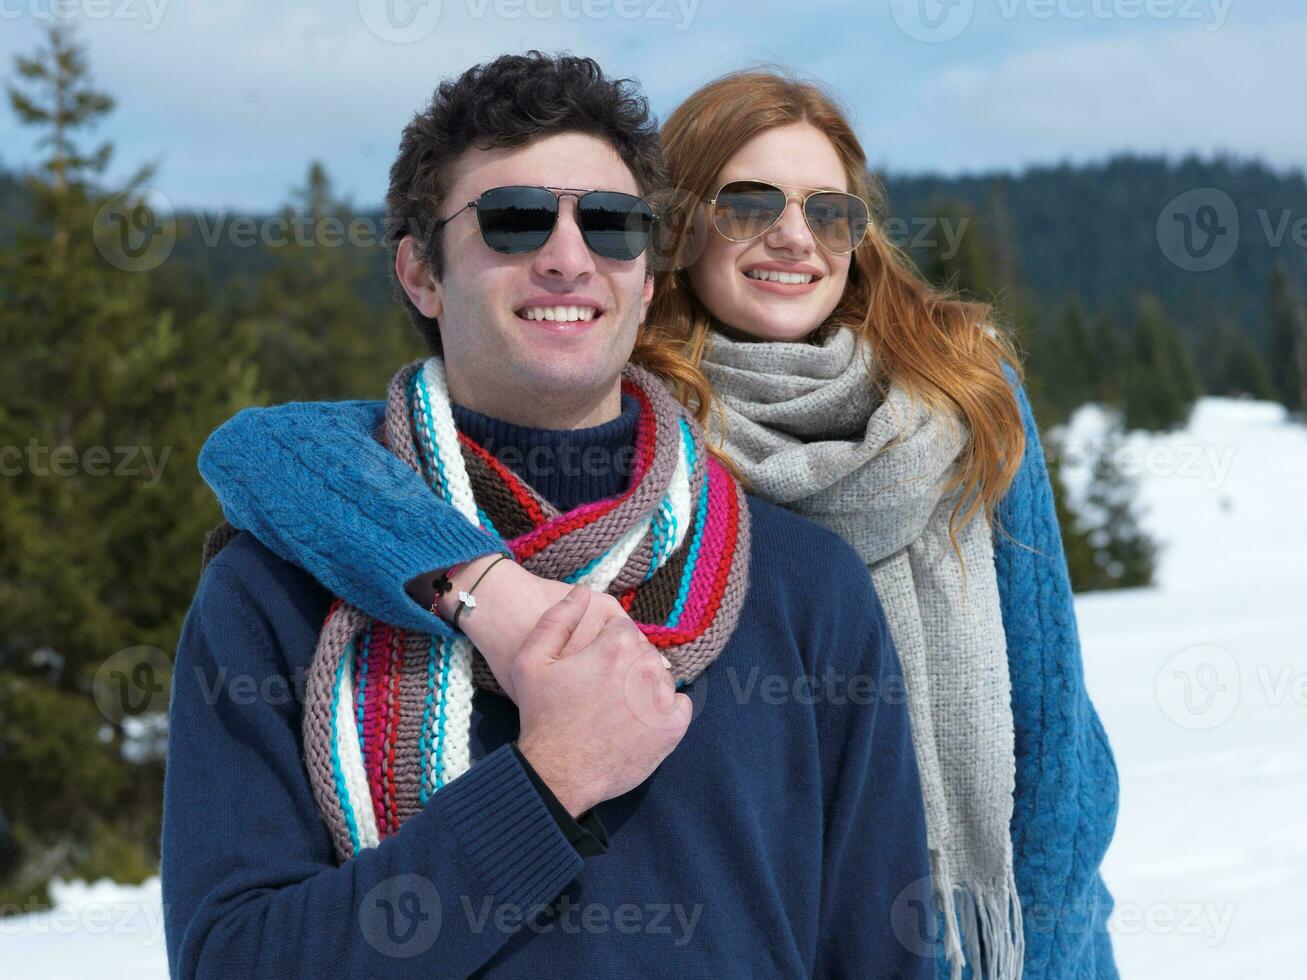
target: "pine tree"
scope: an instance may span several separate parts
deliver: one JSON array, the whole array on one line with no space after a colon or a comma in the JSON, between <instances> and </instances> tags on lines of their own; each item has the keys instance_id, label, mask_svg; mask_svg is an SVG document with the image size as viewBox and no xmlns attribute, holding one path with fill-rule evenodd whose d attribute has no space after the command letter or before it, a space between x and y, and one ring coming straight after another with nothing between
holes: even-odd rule
<instances>
[{"instance_id":1,"label":"pine tree","mask_svg":"<svg viewBox=\"0 0 1307 980\"><path fill-rule=\"evenodd\" d=\"M335 197L329 176L320 162L311 163L304 187L295 190L292 201L283 208L280 217L289 229L284 241L264 245L272 251L272 269L262 279L247 319L259 338L261 376L273 400L332 399L346 397L382 397L390 376L405 362L422 353L420 343L397 304L379 316L360 299L365 261L379 258L379 247L367 253L349 245L347 237L350 219L348 207Z\"/></svg>"},{"instance_id":2,"label":"pine tree","mask_svg":"<svg viewBox=\"0 0 1307 980\"><path fill-rule=\"evenodd\" d=\"M992 253L993 281L1000 290L1014 288L1018 285L1020 258L1014 221L1007 205L1007 177L998 177L990 184L986 212L987 233L985 237Z\"/></svg>"},{"instance_id":3,"label":"pine tree","mask_svg":"<svg viewBox=\"0 0 1307 980\"><path fill-rule=\"evenodd\" d=\"M1307 410L1307 395L1304 391L1304 381L1307 377L1299 363L1307 363L1307 356L1299 345L1307 343L1303 338L1307 336L1307 306L1293 283L1283 262L1278 261L1273 268L1268 290L1267 308L1270 325L1270 366L1275 398L1292 411Z\"/></svg>"},{"instance_id":4,"label":"pine tree","mask_svg":"<svg viewBox=\"0 0 1307 980\"><path fill-rule=\"evenodd\" d=\"M1152 314L1161 328L1162 356L1165 362L1171 366L1184 407L1181 422L1185 421L1193 404L1204 392L1200 376L1189 340L1165 315L1160 304L1154 298L1146 297L1142 302L1147 306L1153 306L1156 312Z\"/></svg>"},{"instance_id":5,"label":"pine tree","mask_svg":"<svg viewBox=\"0 0 1307 980\"><path fill-rule=\"evenodd\" d=\"M1077 592L1092 588L1097 579L1097 567L1094 560L1094 551L1089 542L1088 532L1082 529L1074 512L1070 509L1062 476L1062 441L1056 430L1045 434L1042 438L1048 457L1048 473L1052 490L1056 515L1073 590Z\"/></svg>"},{"instance_id":6,"label":"pine tree","mask_svg":"<svg viewBox=\"0 0 1307 980\"><path fill-rule=\"evenodd\" d=\"M1114 323L1107 313L1101 313L1095 319L1090 333L1096 352L1098 399L1119 408L1124 405L1125 391L1133 364L1130 341L1125 332Z\"/></svg>"},{"instance_id":7,"label":"pine tree","mask_svg":"<svg viewBox=\"0 0 1307 980\"><path fill-rule=\"evenodd\" d=\"M954 290L969 298L990 301L996 293L996 284L991 269L989 251L974 211L969 207L948 202L936 204L933 215L936 221L936 232L929 243L921 268L924 279L936 285ZM946 224L958 234L957 241L951 241L943 234L942 227Z\"/></svg>"},{"instance_id":8,"label":"pine tree","mask_svg":"<svg viewBox=\"0 0 1307 980\"><path fill-rule=\"evenodd\" d=\"M1298 319L1298 333L1296 346L1299 382L1299 411L1307 415L1307 316L1303 316Z\"/></svg>"},{"instance_id":9,"label":"pine tree","mask_svg":"<svg viewBox=\"0 0 1307 980\"><path fill-rule=\"evenodd\" d=\"M1055 503L1074 591L1092 591L1151 585L1155 568L1156 546L1140 526L1136 482L1125 476L1118 465L1123 439L1119 418L1113 417L1093 460L1088 484L1081 500L1073 508L1067 499L1061 478L1060 453L1055 453L1050 465L1050 478L1053 482Z\"/></svg>"},{"instance_id":10,"label":"pine tree","mask_svg":"<svg viewBox=\"0 0 1307 980\"><path fill-rule=\"evenodd\" d=\"M75 209L83 176L102 172L112 156L112 146L106 142L90 152L83 152L74 140L74 131L94 125L115 106L112 97L91 88L87 81L88 66L84 51L76 45L66 24L57 22L45 33L50 47L31 57L15 56L16 74L27 83L29 91L8 85L10 105L22 124L40 127L45 132L36 145L51 149L41 169L49 179L30 184L42 207L55 219L51 258L56 264L66 259L68 241L68 220L72 215L63 211L65 204Z\"/></svg>"},{"instance_id":11,"label":"pine tree","mask_svg":"<svg viewBox=\"0 0 1307 980\"><path fill-rule=\"evenodd\" d=\"M1137 485L1120 471L1117 461L1123 442L1120 426L1114 423L1105 434L1102 449L1095 462L1087 495L1080 513L1080 526L1088 529L1088 542L1093 551L1095 574L1086 587L1090 589L1103 589L1137 587L1150 584L1155 570L1156 546L1140 526L1136 502Z\"/></svg>"},{"instance_id":12,"label":"pine tree","mask_svg":"<svg viewBox=\"0 0 1307 980\"><path fill-rule=\"evenodd\" d=\"M1265 360L1247 334L1230 321L1225 321L1212 348L1210 370L1210 388L1215 395L1242 396L1270 400L1275 398L1275 392Z\"/></svg>"},{"instance_id":13,"label":"pine tree","mask_svg":"<svg viewBox=\"0 0 1307 980\"><path fill-rule=\"evenodd\" d=\"M1028 365L1033 387L1037 387L1040 393L1040 417L1046 424L1053 425L1066 421L1074 410L1086 402L1099 400L1103 398L1100 361L1103 354L1078 303L1072 300L1059 315L1032 333L1031 350Z\"/></svg>"},{"instance_id":14,"label":"pine tree","mask_svg":"<svg viewBox=\"0 0 1307 980\"><path fill-rule=\"evenodd\" d=\"M94 183L113 153L109 142L88 153L78 146L81 132L108 114L114 101L91 86L85 53L64 24L46 30L47 48L17 61L24 88L9 88L10 103L22 122L40 129L49 154L28 182L33 213L0 256L0 332L7 354L0 362L0 445L7 449L4 491L0 496L0 703L0 777L14 837L23 852L13 887L37 896L43 878L55 873L140 877L157 859L160 759L141 767L127 760L129 718L106 711L94 684L108 662L129 677L140 664L167 667L198 577L198 546L219 512L194 468L202 435L257 395L248 338L208 316L179 321L171 310L151 304L152 282L174 274L167 262L144 268L134 242L114 229L147 227L165 234L170 220L152 211L140 185L152 168L140 168L120 194L110 194ZM167 688L167 674L155 677L148 698Z\"/></svg>"},{"instance_id":15,"label":"pine tree","mask_svg":"<svg viewBox=\"0 0 1307 980\"><path fill-rule=\"evenodd\" d=\"M1168 430L1185 423L1201 388L1195 364L1183 336L1167 321L1159 303L1146 295L1138 302L1138 316L1133 339L1133 362L1125 369L1122 400L1127 429Z\"/></svg>"}]
</instances>

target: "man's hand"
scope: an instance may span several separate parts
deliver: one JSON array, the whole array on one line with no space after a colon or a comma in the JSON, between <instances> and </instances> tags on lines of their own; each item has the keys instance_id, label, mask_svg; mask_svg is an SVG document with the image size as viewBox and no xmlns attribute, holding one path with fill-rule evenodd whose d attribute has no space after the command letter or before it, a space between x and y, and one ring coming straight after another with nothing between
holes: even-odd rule
<instances>
[{"instance_id":1,"label":"man's hand","mask_svg":"<svg viewBox=\"0 0 1307 980\"><path fill-rule=\"evenodd\" d=\"M692 717L692 703L687 695L678 693L664 657L626 616L608 618L591 644L568 653L577 630L597 596L585 585L578 585L542 615L508 670L520 713L521 730L517 747L574 818L604 800L616 797L642 784L683 738Z\"/></svg>"},{"instance_id":2,"label":"man's hand","mask_svg":"<svg viewBox=\"0 0 1307 980\"><path fill-rule=\"evenodd\" d=\"M568 594L572 586L535 575L510 559L499 562L475 590L478 606L464 611L459 620L459 627L482 654L506 695L517 704L518 700L508 669L544 613ZM632 622L615 597L591 591L583 617L572 632L563 652L570 655L593 642L605 624L614 619ZM454 588L442 598L439 608L444 619L451 619L457 604L458 590L469 590L497 556L493 554L477 558L458 569L451 579ZM430 575L410 583L409 592L420 602L419 589L424 585L426 605L431 601Z\"/></svg>"}]
</instances>

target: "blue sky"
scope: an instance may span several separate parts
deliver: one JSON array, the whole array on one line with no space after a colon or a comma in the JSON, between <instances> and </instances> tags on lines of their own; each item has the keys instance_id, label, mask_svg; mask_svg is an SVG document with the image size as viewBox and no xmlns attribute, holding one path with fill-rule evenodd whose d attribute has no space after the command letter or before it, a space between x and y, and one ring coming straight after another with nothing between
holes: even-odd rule
<instances>
[{"instance_id":1,"label":"blue sky","mask_svg":"<svg viewBox=\"0 0 1307 980\"><path fill-rule=\"evenodd\" d=\"M161 161L154 184L175 206L267 210L286 200L314 158L322 159L341 193L361 206L380 203L399 132L441 78L508 50L566 50L595 57L611 73L639 78L657 114L664 115L698 85L733 67L777 61L829 83L849 106L872 161L893 171L971 172L1066 160L1100 159L1116 151L1234 153L1263 159L1280 169L1307 167L1307 135L1301 96L1307 89L1307 9L1295 0L808 0L336 0L316 3L269 0L0 0L0 78L12 82L14 53L30 53L40 42L40 27L61 9L88 46L95 83L118 98L119 106L94 135L117 144L110 184L146 160ZM36 158L32 133L18 125L6 102L0 110L0 167L21 168Z\"/></svg>"}]
</instances>

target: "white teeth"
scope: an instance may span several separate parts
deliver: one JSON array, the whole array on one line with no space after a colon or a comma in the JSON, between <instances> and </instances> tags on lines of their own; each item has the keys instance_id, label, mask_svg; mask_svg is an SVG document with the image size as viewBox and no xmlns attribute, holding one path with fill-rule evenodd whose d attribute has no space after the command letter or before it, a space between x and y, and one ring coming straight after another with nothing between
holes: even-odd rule
<instances>
[{"instance_id":1,"label":"white teeth","mask_svg":"<svg viewBox=\"0 0 1307 980\"><path fill-rule=\"evenodd\" d=\"M592 320L598 311L594 307L584 306L557 306L553 307L536 307L526 308L520 312L528 321L544 320L562 322L586 322Z\"/></svg>"},{"instance_id":2,"label":"white teeth","mask_svg":"<svg viewBox=\"0 0 1307 980\"><path fill-rule=\"evenodd\" d=\"M745 273L748 277L759 280L793 284L801 284L810 282L813 278L812 274L805 274L770 270L752 269Z\"/></svg>"}]
</instances>

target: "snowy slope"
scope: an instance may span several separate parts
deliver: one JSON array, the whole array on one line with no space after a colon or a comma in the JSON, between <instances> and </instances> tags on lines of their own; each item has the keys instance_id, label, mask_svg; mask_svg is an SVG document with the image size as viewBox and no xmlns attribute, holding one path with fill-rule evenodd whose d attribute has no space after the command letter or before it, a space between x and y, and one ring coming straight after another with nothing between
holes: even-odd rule
<instances>
[{"instance_id":1,"label":"snowy slope","mask_svg":"<svg viewBox=\"0 0 1307 980\"><path fill-rule=\"evenodd\" d=\"M122 886L103 879L93 884L53 882L51 890L56 907L50 911L0 919L0 975L15 980L168 980L159 880L154 877L141 886Z\"/></svg>"},{"instance_id":2,"label":"snowy slope","mask_svg":"<svg viewBox=\"0 0 1307 980\"><path fill-rule=\"evenodd\" d=\"M1307 426L1289 423L1277 404L1203 398L1183 433L1131 436L1117 459L1139 476L1145 526L1163 547L1154 588L1085 595L1077 603L1089 689L1116 753L1121 783L1121 811L1103 874L1118 904L1111 923L1122 977L1193 980L1304 976L1302 919L1307 912L1307 841L1302 832L1307 802ZM1093 446L1101 440L1104 416L1087 406L1071 421L1069 446Z\"/></svg>"},{"instance_id":3,"label":"snowy slope","mask_svg":"<svg viewBox=\"0 0 1307 980\"><path fill-rule=\"evenodd\" d=\"M1307 840L1300 831L1307 803L1307 427L1288 423L1278 405L1204 398L1184 433L1130 436L1117 458L1121 466L1139 477L1145 527L1163 546L1155 587L1084 596L1077 603L1089 688L1115 750L1121 779L1121 812L1104 873L1118 905L1112 923L1119 967L1126 980L1221 980L1302 976L1302 919L1307 913ZM0 957L6 978L166 978L157 878L139 889L102 883L59 887L57 911L0 920ZM1080 491L1106 422L1103 412L1086 406L1070 424L1064 467L1073 498Z\"/></svg>"}]
</instances>

